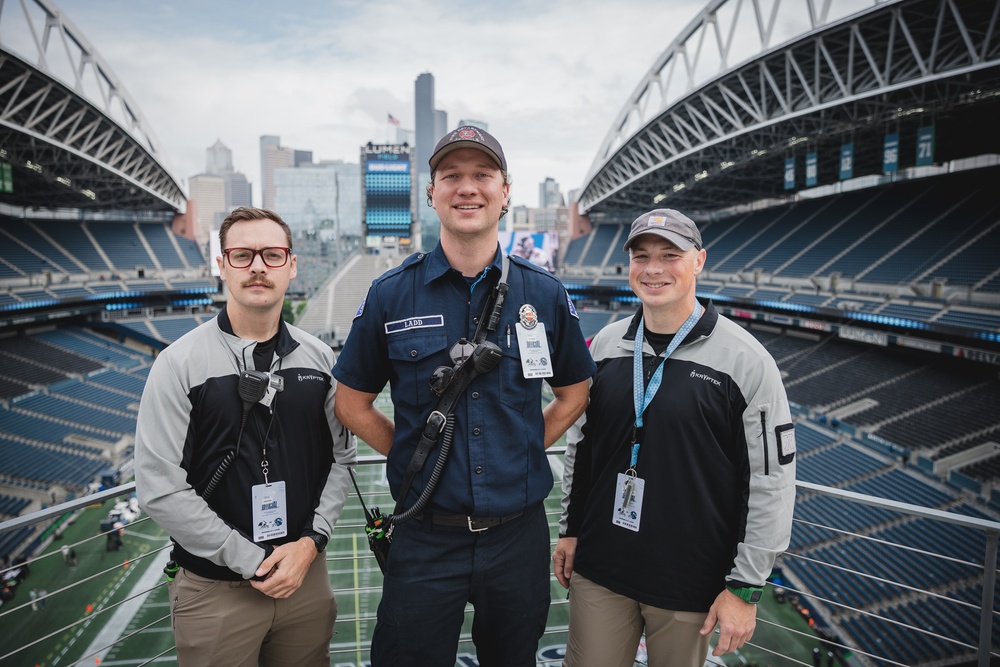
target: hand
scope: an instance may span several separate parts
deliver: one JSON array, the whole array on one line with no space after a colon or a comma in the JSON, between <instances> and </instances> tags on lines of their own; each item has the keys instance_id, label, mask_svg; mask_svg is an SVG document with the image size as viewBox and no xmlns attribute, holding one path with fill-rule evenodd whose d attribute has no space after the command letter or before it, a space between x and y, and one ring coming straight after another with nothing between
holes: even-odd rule
<instances>
[{"instance_id":1,"label":"hand","mask_svg":"<svg viewBox=\"0 0 1000 667\"><path fill-rule=\"evenodd\" d=\"M553 553L552 558L554 565L554 573L558 581L564 588L568 588L573 571L573 566L577 542L577 537L564 537L559 539Z\"/></svg>"},{"instance_id":2,"label":"hand","mask_svg":"<svg viewBox=\"0 0 1000 667\"><path fill-rule=\"evenodd\" d=\"M297 541L277 546L269 557L264 560L254 574L259 577L266 577L261 581L250 580L251 586L273 598L288 598L300 587L311 564L318 554L314 540L304 536Z\"/></svg>"},{"instance_id":3,"label":"hand","mask_svg":"<svg viewBox=\"0 0 1000 667\"><path fill-rule=\"evenodd\" d=\"M734 651L740 648L752 637L756 623L756 605L746 602L727 590L725 588L716 598L699 633L704 636L714 631L717 624L720 632L718 641L713 651L713 656L720 656Z\"/></svg>"}]
</instances>

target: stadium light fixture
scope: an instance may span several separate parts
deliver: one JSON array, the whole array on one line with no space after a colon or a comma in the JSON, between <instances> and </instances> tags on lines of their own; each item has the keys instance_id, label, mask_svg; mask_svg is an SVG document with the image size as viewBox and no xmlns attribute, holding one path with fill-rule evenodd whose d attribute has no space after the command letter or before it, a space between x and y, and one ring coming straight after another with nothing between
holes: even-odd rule
<instances>
[{"instance_id":1,"label":"stadium light fixture","mask_svg":"<svg viewBox=\"0 0 1000 667\"><path fill-rule=\"evenodd\" d=\"M694 175L694 177L695 181L699 181L704 179L708 177L708 173L706 169Z\"/></svg>"},{"instance_id":2,"label":"stadium light fixture","mask_svg":"<svg viewBox=\"0 0 1000 667\"><path fill-rule=\"evenodd\" d=\"M724 170L734 166L735 162L731 161L722 161L720 164L720 169Z\"/></svg>"},{"instance_id":3,"label":"stadium light fixture","mask_svg":"<svg viewBox=\"0 0 1000 667\"><path fill-rule=\"evenodd\" d=\"M683 182L676 184L672 188L675 193L680 191L686 188L686 184Z\"/></svg>"},{"instance_id":4,"label":"stadium light fixture","mask_svg":"<svg viewBox=\"0 0 1000 667\"><path fill-rule=\"evenodd\" d=\"M653 201L654 204L658 204L668 197L668 195L666 194L661 193L654 196Z\"/></svg>"}]
</instances>

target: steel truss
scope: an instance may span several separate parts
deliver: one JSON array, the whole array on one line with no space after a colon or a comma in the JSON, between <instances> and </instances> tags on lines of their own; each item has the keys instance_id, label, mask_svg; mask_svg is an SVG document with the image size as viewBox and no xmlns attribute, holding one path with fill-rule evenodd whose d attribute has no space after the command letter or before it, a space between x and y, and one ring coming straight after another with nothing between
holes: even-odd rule
<instances>
[{"instance_id":1,"label":"steel truss","mask_svg":"<svg viewBox=\"0 0 1000 667\"><path fill-rule=\"evenodd\" d=\"M7 39L0 41L0 159L13 165L14 193L0 195L0 201L19 206L154 210L182 210L186 196L179 182L163 163L157 140L145 122L136 104L89 41L49 0L25 0L19 3L0 3L0 16ZM31 37L14 44L10 34Z\"/></svg>"},{"instance_id":2,"label":"steel truss","mask_svg":"<svg viewBox=\"0 0 1000 667\"><path fill-rule=\"evenodd\" d=\"M775 0L769 13L762 11L760 0L714 0L658 59L634 92L605 139L580 195L580 212L610 213L673 206L698 211L782 195L784 159L818 148L827 161L836 160L836 148L847 138L869 153L856 155L857 163L881 174L881 135L888 131L937 121L967 134L975 127L953 119L963 115L994 117L1000 98L1000 2L977 0L909 0L869 2L866 9L834 21L829 20L832 0L825 0L819 10L807 0L808 30L777 47L768 47L786 6L801 10L803 3ZM735 68L726 69L738 35L750 30L764 48ZM986 152L982 137L965 151L970 155ZM706 69L705 59L713 61L717 74L697 76ZM834 168L820 164L820 171L829 174ZM954 153L963 153L956 143L949 148ZM983 134L996 134L983 124Z\"/></svg>"}]
</instances>

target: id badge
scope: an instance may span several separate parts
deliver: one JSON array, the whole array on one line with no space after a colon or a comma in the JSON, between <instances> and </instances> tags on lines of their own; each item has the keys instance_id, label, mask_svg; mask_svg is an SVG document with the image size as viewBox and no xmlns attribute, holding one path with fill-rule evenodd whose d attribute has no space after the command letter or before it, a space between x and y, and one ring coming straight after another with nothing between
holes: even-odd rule
<instances>
[{"instance_id":1,"label":"id badge","mask_svg":"<svg viewBox=\"0 0 1000 667\"><path fill-rule=\"evenodd\" d=\"M516 331L521 360L523 376L527 379L538 378L544 378L553 376L552 364L550 359L544 323L539 322L530 330L520 323L516 323Z\"/></svg>"},{"instance_id":2,"label":"id badge","mask_svg":"<svg viewBox=\"0 0 1000 667\"><path fill-rule=\"evenodd\" d=\"M254 529L253 538L255 542L260 542L287 536L287 509L285 487L285 481L279 481L268 484L260 484L252 486L252 496Z\"/></svg>"},{"instance_id":3,"label":"id badge","mask_svg":"<svg viewBox=\"0 0 1000 667\"><path fill-rule=\"evenodd\" d=\"M612 520L613 524L638 533L641 517L641 509L644 485L644 480L635 476L618 473Z\"/></svg>"}]
</instances>

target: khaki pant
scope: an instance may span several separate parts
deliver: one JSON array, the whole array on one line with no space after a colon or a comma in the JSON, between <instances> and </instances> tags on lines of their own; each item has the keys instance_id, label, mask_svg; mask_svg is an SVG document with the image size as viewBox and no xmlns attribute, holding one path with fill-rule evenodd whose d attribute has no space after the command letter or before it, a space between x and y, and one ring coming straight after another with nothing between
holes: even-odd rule
<instances>
[{"instance_id":1,"label":"khaki pant","mask_svg":"<svg viewBox=\"0 0 1000 667\"><path fill-rule=\"evenodd\" d=\"M329 647L337 611L324 557L321 553L313 562L300 588L289 598L273 599L254 589L248 581L231 582L202 578L182 568L169 585L170 608L177 649L179 667L269 667L330 666Z\"/></svg>"},{"instance_id":2,"label":"khaki pant","mask_svg":"<svg viewBox=\"0 0 1000 667\"><path fill-rule=\"evenodd\" d=\"M641 634L645 630L649 667L700 667L705 663L711 636L700 636L699 631L708 613L670 611L640 603L611 591L588 580L578 572L573 572L571 579L569 600L570 614L566 653L563 667L633 667Z\"/></svg>"}]
</instances>

